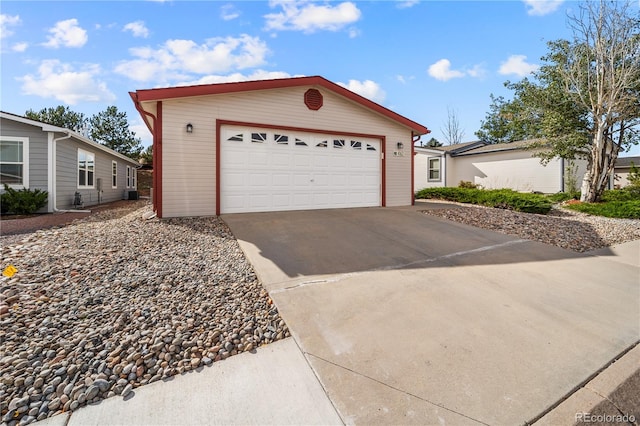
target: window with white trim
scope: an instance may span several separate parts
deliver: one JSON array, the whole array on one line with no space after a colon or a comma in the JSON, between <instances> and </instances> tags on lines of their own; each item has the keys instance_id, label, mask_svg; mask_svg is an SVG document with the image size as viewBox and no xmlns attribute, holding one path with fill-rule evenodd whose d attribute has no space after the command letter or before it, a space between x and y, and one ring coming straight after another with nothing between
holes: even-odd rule
<instances>
[{"instance_id":1,"label":"window with white trim","mask_svg":"<svg viewBox=\"0 0 640 426\"><path fill-rule=\"evenodd\" d=\"M29 160L28 150L29 139L25 137L10 137L0 136L0 184L6 184L15 189L28 188L29 184L29 173L28 168Z\"/></svg>"},{"instance_id":2,"label":"window with white trim","mask_svg":"<svg viewBox=\"0 0 640 426\"><path fill-rule=\"evenodd\" d=\"M129 188L131 187L131 168L132 167L128 166L126 168L126 187Z\"/></svg>"},{"instance_id":3,"label":"window with white trim","mask_svg":"<svg viewBox=\"0 0 640 426\"><path fill-rule=\"evenodd\" d=\"M112 161L112 189L116 189L117 187L117 163L116 161Z\"/></svg>"},{"instance_id":4,"label":"window with white trim","mask_svg":"<svg viewBox=\"0 0 640 426\"><path fill-rule=\"evenodd\" d=\"M132 179L132 188L136 188L136 184L137 170L134 166L132 169L132 175L131 173Z\"/></svg>"},{"instance_id":5,"label":"window with white trim","mask_svg":"<svg viewBox=\"0 0 640 426\"><path fill-rule=\"evenodd\" d=\"M94 188L95 182L95 154L78 148L78 188L83 189Z\"/></svg>"},{"instance_id":6,"label":"window with white trim","mask_svg":"<svg viewBox=\"0 0 640 426\"><path fill-rule=\"evenodd\" d=\"M441 159L438 157L429 157L428 160L428 181L441 181L441 175L440 171Z\"/></svg>"}]
</instances>

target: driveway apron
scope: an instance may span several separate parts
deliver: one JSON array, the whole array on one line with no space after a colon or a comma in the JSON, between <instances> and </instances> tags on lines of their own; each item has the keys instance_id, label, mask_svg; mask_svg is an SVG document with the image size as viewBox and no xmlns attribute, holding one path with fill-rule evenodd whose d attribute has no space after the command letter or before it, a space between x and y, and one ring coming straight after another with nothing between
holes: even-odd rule
<instances>
[{"instance_id":1,"label":"driveway apron","mask_svg":"<svg viewBox=\"0 0 640 426\"><path fill-rule=\"evenodd\" d=\"M603 249L596 255L580 254L544 244L467 226L421 213L420 208L374 208L223 215L283 316L295 339L346 424L523 424L539 415L636 341L640 335L640 263L613 261L613 253Z\"/></svg>"}]
</instances>

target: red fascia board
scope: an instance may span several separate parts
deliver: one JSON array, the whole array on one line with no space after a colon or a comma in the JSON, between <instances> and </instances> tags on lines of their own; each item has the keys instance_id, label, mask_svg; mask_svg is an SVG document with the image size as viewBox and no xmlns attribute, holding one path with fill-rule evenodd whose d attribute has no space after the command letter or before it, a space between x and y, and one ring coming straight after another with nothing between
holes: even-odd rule
<instances>
[{"instance_id":1,"label":"red fascia board","mask_svg":"<svg viewBox=\"0 0 640 426\"><path fill-rule=\"evenodd\" d=\"M415 134L419 135L431 133L428 128L388 109L320 76L310 76L279 79L199 85L139 90L135 92L135 99L133 92L131 95L135 102L153 101L189 97L230 93L313 85L323 87L364 106L413 130Z\"/></svg>"}]
</instances>

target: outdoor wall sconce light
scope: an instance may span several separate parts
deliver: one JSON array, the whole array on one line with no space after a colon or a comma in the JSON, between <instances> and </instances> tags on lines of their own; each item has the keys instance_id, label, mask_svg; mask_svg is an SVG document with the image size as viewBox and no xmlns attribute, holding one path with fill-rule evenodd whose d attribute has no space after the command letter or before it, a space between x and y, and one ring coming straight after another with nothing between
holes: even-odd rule
<instances>
[{"instance_id":1,"label":"outdoor wall sconce light","mask_svg":"<svg viewBox=\"0 0 640 426\"><path fill-rule=\"evenodd\" d=\"M193 133L193 125L190 123L189 122L186 126L186 132L189 133Z\"/></svg>"},{"instance_id":2,"label":"outdoor wall sconce light","mask_svg":"<svg viewBox=\"0 0 640 426\"><path fill-rule=\"evenodd\" d=\"M401 142L397 142L397 148L398 150L402 150L403 148L403 143Z\"/></svg>"}]
</instances>

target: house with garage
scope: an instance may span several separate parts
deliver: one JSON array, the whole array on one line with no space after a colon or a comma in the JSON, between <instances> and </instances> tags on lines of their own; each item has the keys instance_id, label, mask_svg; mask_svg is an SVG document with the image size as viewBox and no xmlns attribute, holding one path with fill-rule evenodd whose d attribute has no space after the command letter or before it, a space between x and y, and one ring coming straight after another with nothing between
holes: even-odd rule
<instances>
[{"instance_id":1,"label":"house with garage","mask_svg":"<svg viewBox=\"0 0 640 426\"><path fill-rule=\"evenodd\" d=\"M487 189L509 188L517 191L528 192L555 193L567 190L567 185L575 185L579 189L587 164L585 160L566 161L560 158L553 159L546 164L542 164L530 146L540 141L530 140L501 144L493 144L477 141L433 148L416 147L414 175L416 189L441 186L456 187L462 181L472 182Z\"/></svg>"},{"instance_id":2,"label":"house with garage","mask_svg":"<svg viewBox=\"0 0 640 426\"><path fill-rule=\"evenodd\" d=\"M413 204L413 146L420 136L430 132L427 128L320 76L138 90L129 94L153 136L154 174L153 195L154 207L159 217L204 216L229 213L409 205Z\"/></svg>"},{"instance_id":3,"label":"house with garage","mask_svg":"<svg viewBox=\"0 0 640 426\"><path fill-rule=\"evenodd\" d=\"M15 189L39 189L48 192L48 205L40 212L51 212L95 205L123 199L135 194L138 163L125 156L70 130L26 118L22 116L0 111L0 193L5 183Z\"/></svg>"}]
</instances>

